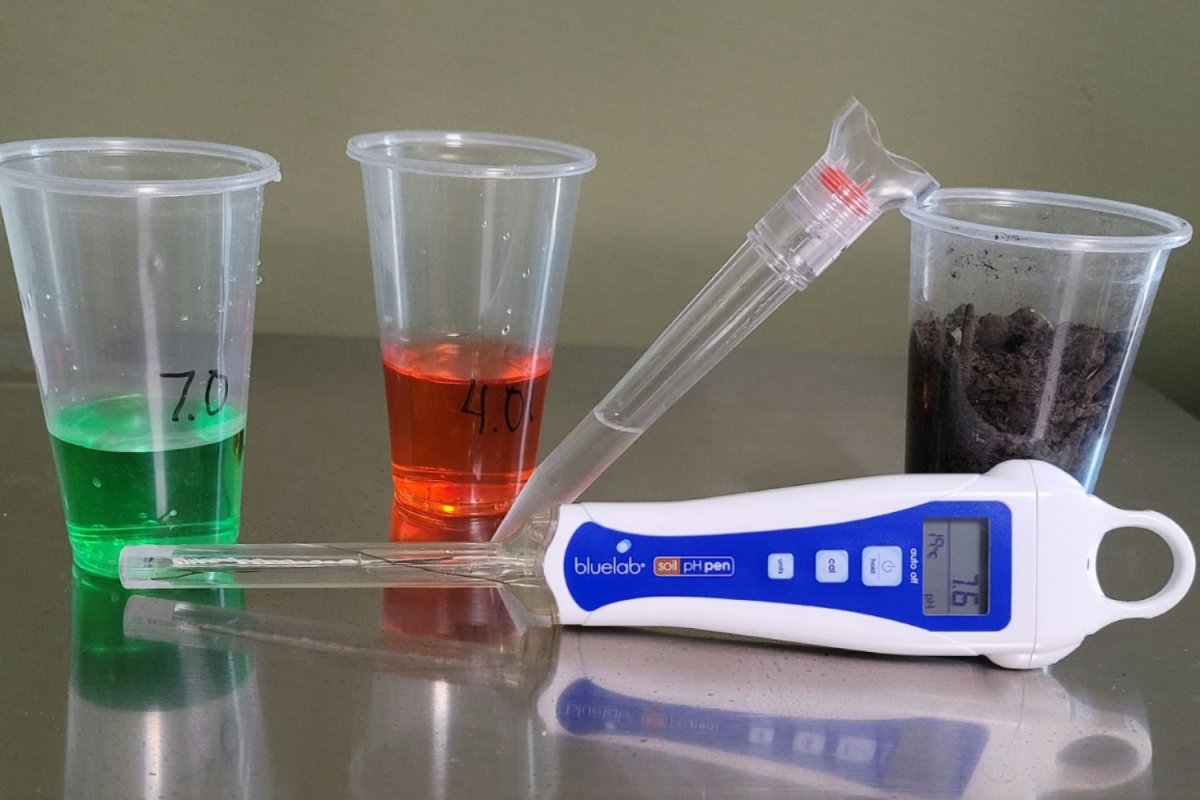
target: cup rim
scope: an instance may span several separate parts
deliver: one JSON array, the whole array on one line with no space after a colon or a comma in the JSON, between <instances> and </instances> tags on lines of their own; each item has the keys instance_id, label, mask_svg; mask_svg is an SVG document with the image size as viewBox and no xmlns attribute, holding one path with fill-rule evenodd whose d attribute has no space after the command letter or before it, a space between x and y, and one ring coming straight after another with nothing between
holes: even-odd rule
<instances>
[{"instance_id":1,"label":"cup rim","mask_svg":"<svg viewBox=\"0 0 1200 800\"><path fill-rule=\"evenodd\" d=\"M73 194L121 197L163 197L223 193L258 187L281 179L278 162L268 154L239 146L180 139L121 137L73 137L17 141L0 144L0 185ZM14 168L11 162L64 153L94 153L100 155L167 153L205 156L244 163L246 172L228 176L131 180L41 174Z\"/></svg>"},{"instance_id":2,"label":"cup rim","mask_svg":"<svg viewBox=\"0 0 1200 800\"><path fill-rule=\"evenodd\" d=\"M587 173L595 167L596 157L592 151L577 146L551 140L495 133L433 130L379 132L354 136L347 143L347 155L362 164L389 168L401 171L434 175L494 179L529 179L558 178ZM399 144L439 144L452 147L467 145L488 145L536 150L560 156L567 160L553 164L480 164L445 162L421 158L383 154L378 149Z\"/></svg>"},{"instance_id":3,"label":"cup rim","mask_svg":"<svg viewBox=\"0 0 1200 800\"><path fill-rule=\"evenodd\" d=\"M994 240L1021 246L1068 251L1109 252L1151 252L1176 248L1188 242L1192 236L1192 227L1186 220L1171 214L1135 204L1063 193L1028 190L973 188L937 189L919 201L910 200L901 207L901 213L912 222L947 233L983 240ZM971 201L1013 205L1032 203L1106 213L1112 215L1128 217L1160 226L1164 232L1158 234L1132 236L1084 235L1023 230L955 219L935 212L930 208L946 200Z\"/></svg>"}]
</instances>

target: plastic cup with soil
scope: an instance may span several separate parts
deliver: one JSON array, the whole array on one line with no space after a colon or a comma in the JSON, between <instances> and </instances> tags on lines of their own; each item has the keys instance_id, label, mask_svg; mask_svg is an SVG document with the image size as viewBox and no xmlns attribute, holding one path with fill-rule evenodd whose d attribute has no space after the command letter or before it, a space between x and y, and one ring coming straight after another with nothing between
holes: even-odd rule
<instances>
[{"instance_id":1,"label":"plastic cup with soil","mask_svg":"<svg viewBox=\"0 0 1200 800\"><path fill-rule=\"evenodd\" d=\"M910 472L981 473L1008 459L1029 458L1053 463L1076 477L1089 490L1093 490L1169 251L1189 240L1192 228L1180 218L1138 206L1069 195L982 189L938 190L918 206L903 209L912 224L908 401L906 469Z\"/></svg>"}]
</instances>

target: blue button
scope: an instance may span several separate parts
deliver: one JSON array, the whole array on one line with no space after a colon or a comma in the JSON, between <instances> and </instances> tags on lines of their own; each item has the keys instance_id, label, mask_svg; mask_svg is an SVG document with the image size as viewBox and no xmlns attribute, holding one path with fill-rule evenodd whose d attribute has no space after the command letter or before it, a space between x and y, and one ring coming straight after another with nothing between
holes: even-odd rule
<instances>
[{"instance_id":1,"label":"blue button","mask_svg":"<svg viewBox=\"0 0 1200 800\"><path fill-rule=\"evenodd\" d=\"M844 550L820 550L816 552L815 565L815 579L821 583L842 583L848 581L848 552Z\"/></svg>"},{"instance_id":2,"label":"blue button","mask_svg":"<svg viewBox=\"0 0 1200 800\"><path fill-rule=\"evenodd\" d=\"M794 572L794 558L792 553L771 553L768 558L768 575L770 579L777 580L789 580L793 578Z\"/></svg>"},{"instance_id":3,"label":"blue button","mask_svg":"<svg viewBox=\"0 0 1200 800\"><path fill-rule=\"evenodd\" d=\"M862 583L867 586L892 587L897 586L901 583L903 568L901 548L895 546L871 546L864 548L862 558Z\"/></svg>"}]
</instances>

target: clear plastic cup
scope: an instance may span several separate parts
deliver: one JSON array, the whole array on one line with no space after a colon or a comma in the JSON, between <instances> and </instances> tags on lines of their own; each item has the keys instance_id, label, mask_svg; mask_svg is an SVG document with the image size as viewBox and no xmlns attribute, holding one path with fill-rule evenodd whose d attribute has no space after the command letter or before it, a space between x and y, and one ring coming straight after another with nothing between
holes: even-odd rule
<instances>
[{"instance_id":1,"label":"clear plastic cup","mask_svg":"<svg viewBox=\"0 0 1200 800\"><path fill-rule=\"evenodd\" d=\"M279 179L278 164L268 155L237 147L186 141L138 139L60 139L0 144L0 201L56 465L75 563L88 572L116 578L119 549L134 543L214 543L235 541L238 528L253 317L264 184Z\"/></svg>"},{"instance_id":2,"label":"clear plastic cup","mask_svg":"<svg viewBox=\"0 0 1200 800\"><path fill-rule=\"evenodd\" d=\"M983 472L1007 458L1032 458L1050 462L1075 476L1089 491L1093 490L1169 251L1191 239L1191 225L1176 216L1134 205L1065 194L989 189L943 189L901 210L912 223L911 250L909 381L906 469L910 472Z\"/></svg>"},{"instance_id":3,"label":"clear plastic cup","mask_svg":"<svg viewBox=\"0 0 1200 800\"><path fill-rule=\"evenodd\" d=\"M450 518L502 515L533 470L582 175L594 168L595 156L585 149L550 141L492 134L415 131L363 135L350 140L347 154L362 164L388 410L396 503L420 513Z\"/></svg>"}]
</instances>

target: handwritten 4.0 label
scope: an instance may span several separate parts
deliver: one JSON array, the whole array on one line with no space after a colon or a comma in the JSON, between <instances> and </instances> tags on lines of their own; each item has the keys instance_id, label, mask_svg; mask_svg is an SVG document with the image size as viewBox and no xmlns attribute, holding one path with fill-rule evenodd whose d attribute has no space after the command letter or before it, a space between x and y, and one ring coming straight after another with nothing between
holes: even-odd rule
<instances>
[{"instance_id":1,"label":"handwritten 4.0 label","mask_svg":"<svg viewBox=\"0 0 1200 800\"><path fill-rule=\"evenodd\" d=\"M524 389L515 386L505 385L503 400L493 397L490 413L493 419L498 412L501 416L508 432L516 432L526 420L533 421L532 404L532 397L527 398ZM487 430L489 415L489 385L471 379L461 408L461 412L478 418L477 433L482 434ZM532 396L532 386L528 391Z\"/></svg>"}]
</instances>

